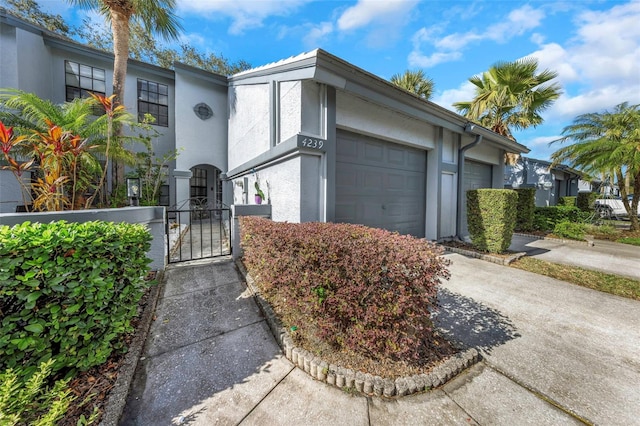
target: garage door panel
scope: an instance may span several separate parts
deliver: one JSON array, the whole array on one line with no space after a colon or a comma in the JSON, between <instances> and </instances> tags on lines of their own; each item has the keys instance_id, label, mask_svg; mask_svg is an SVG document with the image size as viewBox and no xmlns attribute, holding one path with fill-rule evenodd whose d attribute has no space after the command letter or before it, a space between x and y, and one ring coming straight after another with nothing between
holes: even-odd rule
<instances>
[{"instance_id":1,"label":"garage door panel","mask_svg":"<svg viewBox=\"0 0 640 426\"><path fill-rule=\"evenodd\" d=\"M358 223L422 237L424 236L425 204L426 155L425 151L363 136L339 132L336 167L336 222ZM344 142L348 147L341 147Z\"/></svg>"}]
</instances>

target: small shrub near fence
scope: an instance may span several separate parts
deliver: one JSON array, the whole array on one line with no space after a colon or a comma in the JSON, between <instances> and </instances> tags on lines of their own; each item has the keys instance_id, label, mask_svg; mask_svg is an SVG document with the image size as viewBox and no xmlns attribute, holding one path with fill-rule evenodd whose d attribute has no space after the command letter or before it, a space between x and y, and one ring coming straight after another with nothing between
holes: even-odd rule
<instances>
[{"instance_id":1,"label":"small shrub near fence","mask_svg":"<svg viewBox=\"0 0 640 426\"><path fill-rule=\"evenodd\" d=\"M552 231L559 222L567 222L582 223L588 220L590 213L582 211L577 207L567 206L551 206L549 207L536 207L534 219L534 229L542 231Z\"/></svg>"},{"instance_id":2,"label":"small shrub near fence","mask_svg":"<svg viewBox=\"0 0 640 426\"><path fill-rule=\"evenodd\" d=\"M42 362L54 358L53 371L78 369L84 370L104 362L112 352L124 349L124 343L118 338L132 330L131 319L136 315L138 302L150 283L145 281L150 261L146 256L152 237L143 225L121 223L115 224L103 222L69 223L62 221L48 224L26 222L20 225L0 227L0 308L2 315L0 326L0 371L11 368L26 376L32 374Z\"/></svg>"},{"instance_id":3,"label":"small shrub near fence","mask_svg":"<svg viewBox=\"0 0 640 426\"><path fill-rule=\"evenodd\" d=\"M518 195L516 211L516 221L515 230L526 232L533 231L533 227L535 207L535 198L536 188L522 188L515 190Z\"/></svg>"},{"instance_id":4,"label":"small shrub near fence","mask_svg":"<svg viewBox=\"0 0 640 426\"><path fill-rule=\"evenodd\" d=\"M558 205L562 206L566 206L575 207L577 202L577 197L575 196L562 196L564 197L560 197L558 201Z\"/></svg>"},{"instance_id":5,"label":"small shrub near fence","mask_svg":"<svg viewBox=\"0 0 640 426\"><path fill-rule=\"evenodd\" d=\"M594 209L594 204L599 195L597 192L579 192L576 198L576 205L581 211L586 212L592 212Z\"/></svg>"},{"instance_id":6,"label":"small shrub near fence","mask_svg":"<svg viewBox=\"0 0 640 426\"><path fill-rule=\"evenodd\" d=\"M241 221L242 243L244 250L243 261L256 280L264 296L279 314L287 326L296 328L295 338L305 338L324 342L332 348L346 348L374 359L385 358L418 362L429 354L433 326L430 315L435 308L436 288L442 278L448 278L447 261L439 256L442 249L424 240L358 225L322 223L306 223L300 224L278 223L255 217L243 217Z\"/></svg>"},{"instance_id":7,"label":"small shrub near fence","mask_svg":"<svg viewBox=\"0 0 640 426\"><path fill-rule=\"evenodd\" d=\"M473 244L477 249L494 253L500 253L506 251L511 244L516 222L516 208L518 195L515 191L506 189L478 189L467 191L467 220L469 233Z\"/></svg>"}]
</instances>

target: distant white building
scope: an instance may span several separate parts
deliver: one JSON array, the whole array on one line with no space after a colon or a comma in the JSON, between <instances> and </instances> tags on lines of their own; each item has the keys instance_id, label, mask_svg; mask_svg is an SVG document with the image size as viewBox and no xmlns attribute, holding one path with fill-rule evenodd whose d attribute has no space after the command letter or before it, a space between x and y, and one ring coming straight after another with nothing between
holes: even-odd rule
<instances>
[{"instance_id":1,"label":"distant white building","mask_svg":"<svg viewBox=\"0 0 640 426\"><path fill-rule=\"evenodd\" d=\"M591 184L587 181L581 180L582 173L563 165L558 165L551 168L552 163L547 161L534 159L520 156L515 165L507 165L505 168L505 175L504 184L505 188L536 188L535 200L536 206L542 207L557 205L559 198L566 196L576 196L578 192L591 192Z\"/></svg>"},{"instance_id":2,"label":"distant white building","mask_svg":"<svg viewBox=\"0 0 640 426\"><path fill-rule=\"evenodd\" d=\"M503 188L505 172L504 153L528 153L528 148L477 125L470 125L464 117L413 95L372 74L320 49L227 77L179 64L172 70L129 60L124 106L135 114L150 113L156 117L156 128L162 135L153 142L157 156L176 148L181 150L163 190L163 204L179 206L192 197L203 197L217 205L254 203L254 182L258 179L272 207L273 220L294 222L315 221L360 223L433 239L466 234L465 190L486 187ZM0 11L0 88L17 88L60 103L91 91L111 94L113 56L64 39ZM5 185L6 172L2 172L0 211L13 211L21 202L19 193Z\"/></svg>"}]
</instances>

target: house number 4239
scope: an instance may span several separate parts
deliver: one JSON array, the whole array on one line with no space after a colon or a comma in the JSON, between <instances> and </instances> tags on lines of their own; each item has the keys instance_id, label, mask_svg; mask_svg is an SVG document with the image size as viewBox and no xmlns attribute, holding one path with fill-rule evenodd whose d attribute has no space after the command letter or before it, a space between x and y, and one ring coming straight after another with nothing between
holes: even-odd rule
<instances>
[{"instance_id":1,"label":"house number 4239","mask_svg":"<svg viewBox=\"0 0 640 426\"><path fill-rule=\"evenodd\" d=\"M322 149L325 141L321 139L317 139L313 138L303 137L300 142L300 146L307 148L316 149Z\"/></svg>"}]
</instances>

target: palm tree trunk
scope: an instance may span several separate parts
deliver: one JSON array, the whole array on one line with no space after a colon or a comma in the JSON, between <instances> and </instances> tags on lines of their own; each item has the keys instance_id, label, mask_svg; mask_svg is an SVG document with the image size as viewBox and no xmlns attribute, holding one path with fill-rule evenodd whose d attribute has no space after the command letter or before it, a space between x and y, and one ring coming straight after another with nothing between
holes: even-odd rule
<instances>
[{"instance_id":1,"label":"palm tree trunk","mask_svg":"<svg viewBox=\"0 0 640 426\"><path fill-rule=\"evenodd\" d=\"M125 95L125 85L127 70L127 63L129 51L129 40L130 30L129 26L130 14L111 8L111 22L114 46L113 92L115 95L115 101L120 104L124 105ZM112 164L112 192L117 187L124 184L124 165L121 160L115 159ZM122 130L121 126L114 127L114 141L119 148L121 143Z\"/></svg>"}]
</instances>

